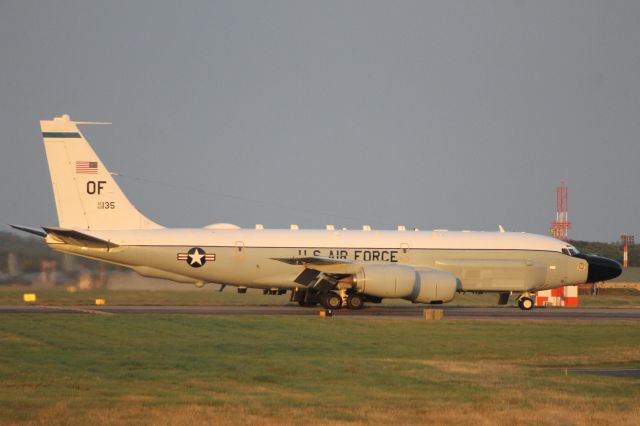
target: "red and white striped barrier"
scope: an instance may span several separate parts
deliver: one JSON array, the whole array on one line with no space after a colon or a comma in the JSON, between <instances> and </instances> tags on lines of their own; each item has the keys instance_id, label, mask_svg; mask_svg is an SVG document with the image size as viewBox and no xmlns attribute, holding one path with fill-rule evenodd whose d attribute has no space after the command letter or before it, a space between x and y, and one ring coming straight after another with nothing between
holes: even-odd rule
<instances>
[{"instance_id":1,"label":"red and white striped barrier","mask_svg":"<svg viewBox=\"0 0 640 426\"><path fill-rule=\"evenodd\" d=\"M567 286L565 287L564 288L564 306L569 307L577 307L578 305L578 286Z\"/></svg>"},{"instance_id":2,"label":"red and white striped barrier","mask_svg":"<svg viewBox=\"0 0 640 426\"><path fill-rule=\"evenodd\" d=\"M578 307L578 286L566 286L547 290L545 290L536 292L536 306L543 307L543 306L572 307Z\"/></svg>"}]
</instances>

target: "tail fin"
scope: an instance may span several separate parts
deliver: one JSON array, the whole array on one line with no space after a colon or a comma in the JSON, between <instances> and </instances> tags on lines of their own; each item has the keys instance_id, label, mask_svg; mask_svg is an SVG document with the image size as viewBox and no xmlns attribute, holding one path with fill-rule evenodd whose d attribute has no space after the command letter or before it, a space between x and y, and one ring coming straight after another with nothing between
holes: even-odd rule
<instances>
[{"instance_id":1,"label":"tail fin","mask_svg":"<svg viewBox=\"0 0 640 426\"><path fill-rule=\"evenodd\" d=\"M49 167L60 227L72 229L112 230L127 229L150 229L162 227L144 216L131 204L77 127L80 122L71 121L67 114L52 120L44 120L40 122Z\"/></svg>"}]
</instances>

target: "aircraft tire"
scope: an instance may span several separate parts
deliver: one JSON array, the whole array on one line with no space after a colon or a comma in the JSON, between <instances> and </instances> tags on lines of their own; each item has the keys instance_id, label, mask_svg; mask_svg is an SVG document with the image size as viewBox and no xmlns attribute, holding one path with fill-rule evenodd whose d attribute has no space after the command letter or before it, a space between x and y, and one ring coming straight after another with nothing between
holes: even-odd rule
<instances>
[{"instance_id":1,"label":"aircraft tire","mask_svg":"<svg viewBox=\"0 0 640 426\"><path fill-rule=\"evenodd\" d=\"M518 301L518 305L520 309L527 311L531 310L534 304L532 299L528 297L523 297Z\"/></svg>"},{"instance_id":2,"label":"aircraft tire","mask_svg":"<svg viewBox=\"0 0 640 426\"><path fill-rule=\"evenodd\" d=\"M362 296L358 294L354 294L347 297L346 305L348 309L358 310L363 308L364 306L364 300Z\"/></svg>"},{"instance_id":3,"label":"aircraft tire","mask_svg":"<svg viewBox=\"0 0 640 426\"><path fill-rule=\"evenodd\" d=\"M321 297L321 305L327 309L340 309L342 306L342 297L338 294L332 291L330 291Z\"/></svg>"}]
</instances>

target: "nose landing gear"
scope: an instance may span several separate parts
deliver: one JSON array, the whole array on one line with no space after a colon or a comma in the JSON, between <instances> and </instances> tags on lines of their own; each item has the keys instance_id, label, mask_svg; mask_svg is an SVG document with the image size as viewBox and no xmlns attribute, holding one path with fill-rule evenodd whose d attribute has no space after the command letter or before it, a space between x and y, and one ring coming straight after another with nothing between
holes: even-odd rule
<instances>
[{"instance_id":1,"label":"nose landing gear","mask_svg":"<svg viewBox=\"0 0 640 426\"><path fill-rule=\"evenodd\" d=\"M531 310L534 304L533 300L530 296L529 294L523 294L518 300L518 307L523 310L527 311Z\"/></svg>"}]
</instances>

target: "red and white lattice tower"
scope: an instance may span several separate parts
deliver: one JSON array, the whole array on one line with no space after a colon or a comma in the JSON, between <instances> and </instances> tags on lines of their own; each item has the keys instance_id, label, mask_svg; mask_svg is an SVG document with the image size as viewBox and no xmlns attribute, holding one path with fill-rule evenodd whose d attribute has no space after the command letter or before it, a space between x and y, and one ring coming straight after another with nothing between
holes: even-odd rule
<instances>
[{"instance_id":1,"label":"red and white lattice tower","mask_svg":"<svg viewBox=\"0 0 640 426\"><path fill-rule=\"evenodd\" d=\"M564 179L561 179L560 184L556 189L556 219L552 222L550 232L553 237L566 241L568 240L568 231L571 227L571 223L568 219L568 188Z\"/></svg>"},{"instance_id":2,"label":"red and white lattice tower","mask_svg":"<svg viewBox=\"0 0 640 426\"><path fill-rule=\"evenodd\" d=\"M628 253L629 247L634 245L635 243L635 239L634 235L622 234L621 237L621 242L623 246L623 268L627 269L628 265Z\"/></svg>"}]
</instances>

